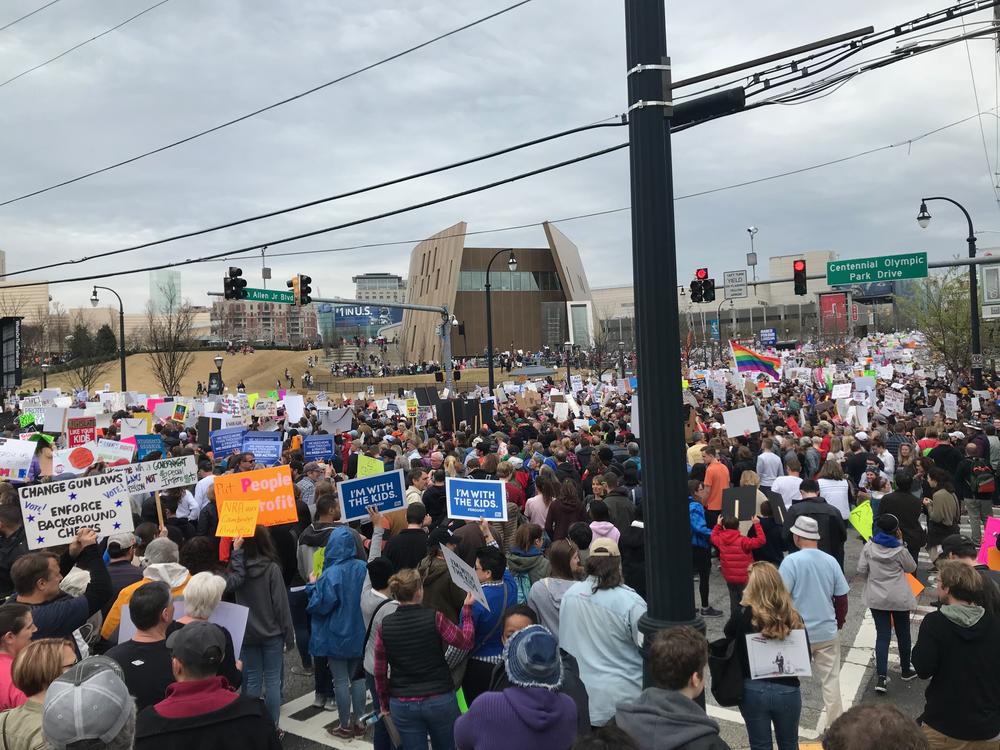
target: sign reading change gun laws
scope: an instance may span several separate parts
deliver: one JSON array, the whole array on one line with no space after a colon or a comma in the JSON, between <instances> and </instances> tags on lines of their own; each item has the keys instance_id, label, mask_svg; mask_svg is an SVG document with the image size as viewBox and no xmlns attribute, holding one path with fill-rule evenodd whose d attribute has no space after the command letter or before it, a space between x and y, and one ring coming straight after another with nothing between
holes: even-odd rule
<instances>
[{"instance_id":1,"label":"sign reading change gun laws","mask_svg":"<svg viewBox=\"0 0 1000 750\"><path fill-rule=\"evenodd\" d=\"M33 550L72 542L81 527L95 528L99 538L121 531L133 531L133 524L127 486L123 477L118 474L100 474L76 479L24 486L18 489L28 547Z\"/></svg>"},{"instance_id":2,"label":"sign reading change gun laws","mask_svg":"<svg viewBox=\"0 0 1000 750\"><path fill-rule=\"evenodd\" d=\"M347 522L367 517L367 508L373 506L384 513L403 508L405 504L405 494L402 469L392 472L382 473L338 483L338 492L341 503L342 521Z\"/></svg>"}]
</instances>

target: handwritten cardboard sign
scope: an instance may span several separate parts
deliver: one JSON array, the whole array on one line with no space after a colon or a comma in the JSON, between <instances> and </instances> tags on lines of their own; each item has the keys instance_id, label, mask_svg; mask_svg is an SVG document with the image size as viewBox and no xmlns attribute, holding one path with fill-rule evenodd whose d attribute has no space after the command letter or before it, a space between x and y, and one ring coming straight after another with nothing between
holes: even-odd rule
<instances>
[{"instance_id":1,"label":"handwritten cardboard sign","mask_svg":"<svg viewBox=\"0 0 1000 750\"><path fill-rule=\"evenodd\" d=\"M104 537L116 532L133 530L133 523L127 487L123 478L116 474L99 474L80 478L21 487L18 494L24 520L25 535L30 550L71 543L79 530L84 527L95 528L99 537Z\"/></svg>"},{"instance_id":2,"label":"handwritten cardboard sign","mask_svg":"<svg viewBox=\"0 0 1000 750\"><path fill-rule=\"evenodd\" d=\"M481 584L474 569L445 545L440 546L451 577L456 586L469 593L488 610L490 609Z\"/></svg>"},{"instance_id":3,"label":"handwritten cardboard sign","mask_svg":"<svg viewBox=\"0 0 1000 750\"><path fill-rule=\"evenodd\" d=\"M256 500L228 500L219 507L219 521L216 533L217 537L252 537L255 533L260 511L260 503Z\"/></svg>"},{"instance_id":4,"label":"handwritten cardboard sign","mask_svg":"<svg viewBox=\"0 0 1000 750\"><path fill-rule=\"evenodd\" d=\"M269 526L294 523L298 520L290 467L285 465L276 467L223 475L215 477L214 482L217 506L221 507L226 502L232 500L240 501L257 500L259 505L258 525Z\"/></svg>"}]
</instances>

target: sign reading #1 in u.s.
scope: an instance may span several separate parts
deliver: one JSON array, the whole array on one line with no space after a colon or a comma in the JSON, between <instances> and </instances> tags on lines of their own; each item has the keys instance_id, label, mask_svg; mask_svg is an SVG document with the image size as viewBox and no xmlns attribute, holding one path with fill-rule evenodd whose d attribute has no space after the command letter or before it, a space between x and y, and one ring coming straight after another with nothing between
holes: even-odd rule
<instances>
[{"instance_id":1,"label":"sign reading #1 in u.s.","mask_svg":"<svg viewBox=\"0 0 1000 750\"><path fill-rule=\"evenodd\" d=\"M398 470L345 481L338 483L338 492L341 504L342 521L347 522L367 517L367 507L374 507L383 513L401 509L405 506L405 493L402 470Z\"/></svg>"},{"instance_id":2,"label":"sign reading #1 in u.s.","mask_svg":"<svg viewBox=\"0 0 1000 750\"><path fill-rule=\"evenodd\" d=\"M454 519L477 520L482 518L488 521L507 521L506 484L500 481L464 479L448 477L446 481L446 489L448 517Z\"/></svg>"}]
</instances>

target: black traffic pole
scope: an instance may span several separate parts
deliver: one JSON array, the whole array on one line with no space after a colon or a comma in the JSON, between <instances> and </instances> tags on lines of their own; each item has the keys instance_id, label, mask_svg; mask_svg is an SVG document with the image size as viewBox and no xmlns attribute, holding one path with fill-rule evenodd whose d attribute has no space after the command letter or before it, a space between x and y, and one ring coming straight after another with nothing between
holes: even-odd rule
<instances>
[{"instance_id":1,"label":"black traffic pole","mask_svg":"<svg viewBox=\"0 0 1000 750\"><path fill-rule=\"evenodd\" d=\"M658 630L679 625L691 625L704 632L704 623L694 607L686 463L681 398L658 398L656 394L678 394L681 390L678 296L661 291L677 287L674 211L669 120L672 113L663 0L625 0L632 220L633 268L637 359L643 363L638 373L640 424L662 426L642 431L642 454L653 458L643 472L648 610L638 624L646 645ZM647 660L643 683L651 684Z\"/></svg>"},{"instance_id":2,"label":"black traffic pole","mask_svg":"<svg viewBox=\"0 0 1000 750\"><path fill-rule=\"evenodd\" d=\"M491 292L490 273L492 264L497 257L505 252L509 252L508 266L511 272L516 271L517 263L513 250L499 250L491 258L486 268L485 285L486 320L487 336L488 383L491 396L495 390L492 321Z\"/></svg>"},{"instance_id":3,"label":"black traffic pole","mask_svg":"<svg viewBox=\"0 0 1000 750\"><path fill-rule=\"evenodd\" d=\"M983 364L980 334L980 310L978 300L978 274L976 265L970 264L969 269L971 345L971 367L974 385L977 390L983 389ZM917 220L921 228L926 228L930 221L931 217L927 210L926 202L936 200L948 202L960 209L967 220L968 232L967 238L969 258L974 260L977 254L976 239L972 220L968 211L960 203L950 198L938 196L922 198Z\"/></svg>"}]
</instances>

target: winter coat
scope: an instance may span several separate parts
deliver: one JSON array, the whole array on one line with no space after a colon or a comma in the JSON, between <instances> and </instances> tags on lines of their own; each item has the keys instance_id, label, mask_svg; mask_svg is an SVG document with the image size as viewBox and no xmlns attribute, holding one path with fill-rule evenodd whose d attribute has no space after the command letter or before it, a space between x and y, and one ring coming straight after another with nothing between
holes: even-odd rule
<instances>
[{"instance_id":1,"label":"winter coat","mask_svg":"<svg viewBox=\"0 0 1000 750\"><path fill-rule=\"evenodd\" d=\"M711 538L712 544L718 548L722 574L727 583L746 585L748 578L748 568L754 562L752 551L761 547L767 542L759 520L754 519L755 537L746 537L741 535L738 529L725 529L721 525L717 525L713 528Z\"/></svg>"},{"instance_id":2,"label":"winter coat","mask_svg":"<svg viewBox=\"0 0 1000 750\"><path fill-rule=\"evenodd\" d=\"M574 498L572 501L568 501L561 496L550 504L546 518L545 529L552 541L566 538L569 529L575 522L587 521L587 514L582 502Z\"/></svg>"},{"instance_id":3,"label":"winter coat","mask_svg":"<svg viewBox=\"0 0 1000 750\"><path fill-rule=\"evenodd\" d=\"M621 558L622 574L626 584L634 589L641 597L646 598L645 545L644 521L633 521L627 529L623 531L618 542Z\"/></svg>"},{"instance_id":4,"label":"winter coat","mask_svg":"<svg viewBox=\"0 0 1000 750\"><path fill-rule=\"evenodd\" d=\"M620 537L620 533L618 529L613 523L606 521L594 521L589 524L595 541L600 538L608 538L618 543Z\"/></svg>"},{"instance_id":5,"label":"winter coat","mask_svg":"<svg viewBox=\"0 0 1000 750\"><path fill-rule=\"evenodd\" d=\"M307 585L306 590L309 597L307 611L312 617L309 651L314 656L324 656L339 659L354 659L361 658L365 633L364 621L360 604L364 580L367 572L366 563L356 559L354 539L349 529L345 527L336 527L331 533L325 548L323 573L315 583Z\"/></svg>"},{"instance_id":6,"label":"winter coat","mask_svg":"<svg viewBox=\"0 0 1000 750\"><path fill-rule=\"evenodd\" d=\"M926 542L926 533L920 522L922 511L921 501L910 492L896 491L882 497L879 503L879 515L891 514L897 517L902 532L904 545L913 548L924 546Z\"/></svg>"},{"instance_id":7,"label":"winter coat","mask_svg":"<svg viewBox=\"0 0 1000 750\"><path fill-rule=\"evenodd\" d=\"M555 750L569 750L577 734L577 707L568 695L542 688L511 686L499 692L485 692L474 701L467 713L456 720L454 727L455 750L505 750L509 748L530 748L543 747Z\"/></svg>"},{"instance_id":8,"label":"winter coat","mask_svg":"<svg viewBox=\"0 0 1000 750\"><path fill-rule=\"evenodd\" d=\"M244 641L248 645L260 645L266 639L278 637L283 638L287 648L291 649L294 645L294 633L288 600L288 592L284 582L282 568L268 557L255 557L246 561L246 574L243 584L234 591L237 604L248 607L249 611Z\"/></svg>"},{"instance_id":9,"label":"winter coat","mask_svg":"<svg viewBox=\"0 0 1000 750\"><path fill-rule=\"evenodd\" d=\"M611 521L622 535L628 529L635 516L635 507L628 493L628 489L624 487L616 487L605 496L604 501L608 508Z\"/></svg>"},{"instance_id":10,"label":"winter coat","mask_svg":"<svg viewBox=\"0 0 1000 750\"><path fill-rule=\"evenodd\" d=\"M709 717L699 705L679 692L657 688L648 688L641 693L636 700L619 703L615 717L615 724L624 731L644 750L651 748L658 750L729 750L729 746L719 737L719 724Z\"/></svg>"},{"instance_id":11,"label":"winter coat","mask_svg":"<svg viewBox=\"0 0 1000 750\"><path fill-rule=\"evenodd\" d=\"M691 546L705 549L709 549L711 534L711 530L707 525L705 517L705 510L702 504L689 498L689 514L691 530Z\"/></svg>"},{"instance_id":12,"label":"winter coat","mask_svg":"<svg viewBox=\"0 0 1000 750\"><path fill-rule=\"evenodd\" d=\"M563 670L563 678L562 683L556 692L569 696L573 701L577 710L577 735L587 735L591 730L589 708L589 697L585 686L579 676L579 666L575 658L564 650L560 649L559 653ZM490 692L500 692L511 686L505 663L501 662L494 667L489 688Z\"/></svg>"},{"instance_id":13,"label":"winter coat","mask_svg":"<svg viewBox=\"0 0 1000 750\"><path fill-rule=\"evenodd\" d=\"M534 547L526 551L513 546L507 553L507 567L514 579L517 589L517 603L526 603L531 588L534 583L548 575L549 571L549 562L542 553L541 549Z\"/></svg>"},{"instance_id":14,"label":"winter coat","mask_svg":"<svg viewBox=\"0 0 1000 750\"><path fill-rule=\"evenodd\" d=\"M539 623L549 629L552 633L557 635L559 631L559 613L562 599L565 592L577 581L548 577L535 583L530 590L527 603L537 614Z\"/></svg>"},{"instance_id":15,"label":"winter coat","mask_svg":"<svg viewBox=\"0 0 1000 750\"><path fill-rule=\"evenodd\" d=\"M782 527L771 517L762 517L759 524L763 530L766 541L764 545L753 551L753 557L755 561L766 561L779 566L784 556L784 544ZM752 527L746 535L752 538L757 534Z\"/></svg>"},{"instance_id":16,"label":"winter coat","mask_svg":"<svg viewBox=\"0 0 1000 750\"><path fill-rule=\"evenodd\" d=\"M863 603L870 609L897 611L913 611L916 607L916 599L904 574L916 571L916 564L907 549L898 538L879 531L863 548L858 560L857 573L861 576L868 576L863 595Z\"/></svg>"},{"instance_id":17,"label":"winter coat","mask_svg":"<svg viewBox=\"0 0 1000 750\"><path fill-rule=\"evenodd\" d=\"M446 619L456 624L466 595L464 591L459 588L454 584L445 561L437 557L432 559L425 558L418 567L418 571L422 577L424 593L422 602L423 606L440 612Z\"/></svg>"}]
</instances>

